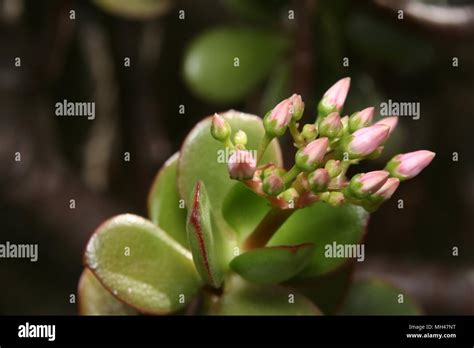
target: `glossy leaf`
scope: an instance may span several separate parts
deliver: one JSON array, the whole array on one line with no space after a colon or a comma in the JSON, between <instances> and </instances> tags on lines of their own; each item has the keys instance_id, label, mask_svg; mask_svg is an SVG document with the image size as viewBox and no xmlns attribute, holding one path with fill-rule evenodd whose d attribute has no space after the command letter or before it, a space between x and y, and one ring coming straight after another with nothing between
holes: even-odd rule
<instances>
[{"instance_id":1,"label":"glossy leaf","mask_svg":"<svg viewBox=\"0 0 474 348\"><path fill-rule=\"evenodd\" d=\"M245 239L255 228L265 216L270 211L271 207L267 200L257 195L251 190L241 183L236 183L229 191L223 203L222 212L224 218L227 222L236 232L240 239Z\"/></svg>"},{"instance_id":2,"label":"glossy leaf","mask_svg":"<svg viewBox=\"0 0 474 348\"><path fill-rule=\"evenodd\" d=\"M221 254L222 246L222 239L218 228L213 228L211 213L211 207L204 184L198 180L193 193L193 204L189 207L189 211L186 225L189 244L193 255L193 259L197 270L205 282L217 289L222 284L224 268L223 265L224 259Z\"/></svg>"},{"instance_id":3,"label":"glossy leaf","mask_svg":"<svg viewBox=\"0 0 474 348\"><path fill-rule=\"evenodd\" d=\"M132 0L134 1L126 0L94 0L95 3L105 11L111 14L133 19L149 19L157 17L165 13L170 9L171 1L167 0Z\"/></svg>"},{"instance_id":4,"label":"glossy leaf","mask_svg":"<svg viewBox=\"0 0 474 348\"><path fill-rule=\"evenodd\" d=\"M333 207L327 204L321 202L297 211L286 221L269 242L267 246L288 245L306 243L312 243L317 246L312 261L297 277L312 277L326 273L335 269L348 260L347 258L329 257L325 256L327 245L332 245L334 241L338 244L355 244L360 243L364 234L368 216L365 210L359 207L347 204L340 207Z\"/></svg>"},{"instance_id":5,"label":"glossy leaf","mask_svg":"<svg viewBox=\"0 0 474 348\"><path fill-rule=\"evenodd\" d=\"M176 173L179 153L175 153L172 157L169 158L160 170L155 178L148 196L148 213L151 221L160 227L184 247L188 248L188 244L186 232L186 217L187 213L185 208L180 208L180 197L177 188L177 178Z\"/></svg>"},{"instance_id":6,"label":"glossy leaf","mask_svg":"<svg viewBox=\"0 0 474 348\"><path fill-rule=\"evenodd\" d=\"M104 288L100 282L89 269L85 268L80 277L78 288L79 306L79 313L82 315L135 315L139 313L136 310L128 306L113 296L109 291Z\"/></svg>"},{"instance_id":7,"label":"glossy leaf","mask_svg":"<svg viewBox=\"0 0 474 348\"><path fill-rule=\"evenodd\" d=\"M421 310L411 298L402 291L383 281L378 279L370 279L354 282L350 289L340 314L349 315L417 315L421 314ZM401 295L403 295L403 302L400 303Z\"/></svg>"},{"instance_id":8,"label":"glossy leaf","mask_svg":"<svg viewBox=\"0 0 474 348\"><path fill-rule=\"evenodd\" d=\"M231 268L246 280L256 283L267 284L275 284L290 279L301 271L311 260L314 250L314 245L310 244L299 244L301 245L288 246L270 247L255 249L251 250L240 255L233 259L230 265Z\"/></svg>"},{"instance_id":9,"label":"glossy leaf","mask_svg":"<svg viewBox=\"0 0 474 348\"><path fill-rule=\"evenodd\" d=\"M85 263L94 273L105 287L121 300L145 313L166 314L175 311L184 306L179 300L180 295L184 295L186 301L190 301L201 285L201 281L195 269L190 252L184 248L153 223L136 215L124 214L112 218L101 225L91 238L88 243L85 255Z\"/></svg>"},{"instance_id":10,"label":"glossy leaf","mask_svg":"<svg viewBox=\"0 0 474 348\"><path fill-rule=\"evenodd\" d=\"M185 56L184 65L184 76L188 85L196 94L205 99L212 102L228 103L238 101L257 87L270 72L273 66L281 57L288 45L287 40L278 34L257 29L221 27L205 32L192 42Z\"/></svg>"},{"instance_id":11,"label":"glossy leaf","mask_svg":"<svg viewBox=\"0 0 474 348\"><path fill-rule=\"evenodd\" d=\"M224 200L231 188L238 182L230 179L228 174L224 146L210 135L211 118L209 116L197 124L187 137L181 149L178 165L178 187L181 197L185 199L188 207L193 204L190 200L196 182L200 180L205 184L209 198L213 208L213 214L220 228L229 229L222 216L222 209ZM232 127L233 133L240 129L246 132L248 136L247 149L256 150L264 133L262 122L259 117L234 111L229 111L222 114ZM278 142L274 140L265 153L262 163L272 162L278 165L282 165L281 151ZM241 209L237 205L234 209Z\"/></svg>"},{"instance_id":12,"label":"glossy leaf","mask_svg":"<svg viewBox=\"0 0 474 348\"><path fill-rule=\"evenodd\" d=\"M212 314L223 315L320 315L321 313L317 307L309 300L304 296L291 289L276 285L258 285L250 283L237 276L234 276L226 282L226 287L224 292L220 299L213 306Z\"/></svg>"}]
</instances>

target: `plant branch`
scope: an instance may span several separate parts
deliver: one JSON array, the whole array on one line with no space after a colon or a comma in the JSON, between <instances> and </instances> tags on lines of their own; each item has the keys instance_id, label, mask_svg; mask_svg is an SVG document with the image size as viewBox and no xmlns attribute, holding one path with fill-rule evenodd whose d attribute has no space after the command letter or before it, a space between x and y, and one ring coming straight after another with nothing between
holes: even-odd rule
<instances>
[{"instance_id":1,"label":"plant branch","mask_svg":"<svg viewBox=\"0 0 474 348\"><path fill-rule=\"evenodd\" d=\"M251 234L245 241L243 245L244 250L248 250L264 247L271 238L287 219L291 216L295 209L287 209L283 210L275 207L268 212L264 218L255 229Z\"/></svg>"}]
</instances>

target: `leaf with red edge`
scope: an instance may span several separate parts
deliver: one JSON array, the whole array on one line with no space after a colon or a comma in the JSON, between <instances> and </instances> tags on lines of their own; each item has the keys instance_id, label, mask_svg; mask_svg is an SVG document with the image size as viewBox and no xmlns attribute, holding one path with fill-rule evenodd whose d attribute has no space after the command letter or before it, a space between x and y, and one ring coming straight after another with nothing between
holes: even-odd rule
<instances>
[{"instance_id":1,"label":"leaf with red edge","mask_svg":"<svg viewBox=\"0 0 474 348\"><path fill-rule=\"evenodd\" d=\"M202 279L208 284L216 288L222 285L224 269L223 265L222 242L221 236L218 230L213 225L210 203L208 197L203 181L197 181L192 197L192 206L188 208L187 229L188 240L196 268Z\"/></svg>"},{"instance_id":2,"label":"leaf with red edge","mask_svg":"<svg viewBox=\"0 0 474 348\"><path fill-rule=\"evenodd\" d=\"M244 278L254 283L269 284L273 284L282 282L291 278L300 272L311 261L314 250L314 244L306 243L308 244L302 244L290 246L279 246L254 249L244 253L234 258L230 265L232 269Z\"/></svg>"}]
</instances>

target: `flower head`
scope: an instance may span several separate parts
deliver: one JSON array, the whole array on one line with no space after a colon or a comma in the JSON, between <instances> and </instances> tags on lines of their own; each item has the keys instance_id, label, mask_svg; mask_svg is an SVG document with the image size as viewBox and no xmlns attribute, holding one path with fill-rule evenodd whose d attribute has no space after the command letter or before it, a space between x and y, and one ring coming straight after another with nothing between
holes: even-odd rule
<instances>
[{"instance_id":1,"label":"flower head","mask_svg":"<svg viewBox=\"0 0 474 348\"><path fill-rule=\"evenodd\" d=\"M291 103L290 112L292 114L292 118L295 122L301 119L303 115L305 105L300 95L294 94L289 98L289 99Z\"/></svg>"},{"instance_id":2,"label":"flower head","mask_svg":"<svg viewBox=\"0 0 474 348\"><path fill-rule=\"evenodd\" d=\"M311 189L314 193L325 191L327 189L330 179L330 177L327 170L323 168L319 168L314 171L308 174L307 180Z\"/></svg>"}]
</instances>

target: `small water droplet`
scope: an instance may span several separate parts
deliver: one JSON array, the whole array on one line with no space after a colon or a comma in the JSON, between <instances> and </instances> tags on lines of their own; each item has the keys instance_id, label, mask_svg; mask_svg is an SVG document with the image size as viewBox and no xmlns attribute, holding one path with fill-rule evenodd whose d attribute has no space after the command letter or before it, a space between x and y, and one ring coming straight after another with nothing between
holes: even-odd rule
<instances>
[{"instance_id":1,"label":"small water droplet","mask_svg":"<svg viewBox=\"0 0 474 348\"><path fill-rule=\"evenodd\" d=\"M113 291L114 296L115 295L119 294L118 293L118 292L115 288Z\"/></svg>"}]
</instances>

